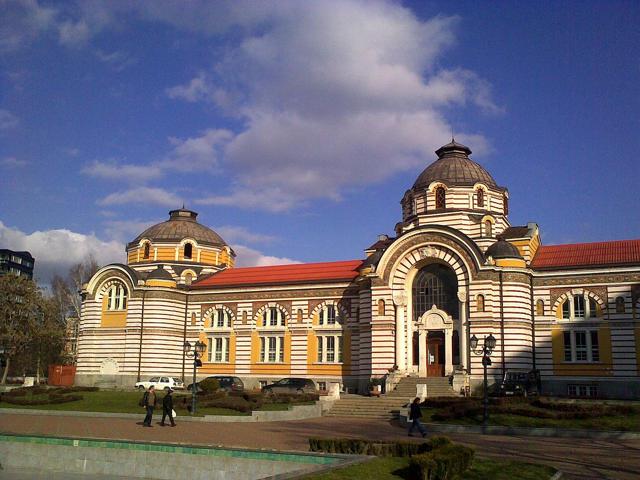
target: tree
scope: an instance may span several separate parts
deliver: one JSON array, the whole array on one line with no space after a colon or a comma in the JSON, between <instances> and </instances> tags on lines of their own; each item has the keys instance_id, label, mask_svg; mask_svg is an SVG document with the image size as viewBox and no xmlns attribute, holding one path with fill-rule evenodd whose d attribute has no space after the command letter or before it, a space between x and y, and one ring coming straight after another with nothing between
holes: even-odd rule
<instances>
[{"instance_id":1,"label":"tree","mask_svg":"<svg viewBox=\"0 0 640 480\"><path fill-rule=\"evenodd\" d=\"M82 299L80 293L84 284L96 273L99 268L98 264L93 256L89 256L84 261L71 266L65 278L59 275L54 275L51 285L52 296L57 305L67 335L77 338L77 331L79 320L81 316ZM66 359L71 363L75 362L74 353Z\"/></svg>"},{"instance_id":2,"label":"tree","mask_svg":"<svg viewBox=\"0 0 640 480\"><path fill-rule=\"evenodd\" d=\"M42 297L35 283L27 278L10 275L2 275L0 279L0 348L4 350L4 355L6 363L0 384L5 384L12 360L26 351L29 346L37 327L38 321L43 316L40 303Z\"/></svg>"}]
</instances>

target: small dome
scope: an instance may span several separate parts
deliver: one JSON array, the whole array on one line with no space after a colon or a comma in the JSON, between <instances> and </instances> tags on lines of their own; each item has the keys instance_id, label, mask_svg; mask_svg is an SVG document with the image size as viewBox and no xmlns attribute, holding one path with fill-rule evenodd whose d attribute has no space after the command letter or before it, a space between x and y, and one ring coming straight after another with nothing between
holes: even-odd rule
<instances>
[{"instance_id":1,"label":"small dome","mask_svg":"<svg viewBox=\"0 0 640 480\"><path fill-rule=\"evenodd\" d=\"M186 238L190 238L202 245L217 246L222 247L228 245L216 232L209 228L200 224L196 221L197 213L183 208L184 209L173 210L169 212L170 218L166 221L150 227L143 232L131 242L127 247L130 248L138 245L143 238L148 239L152 242L179 242Z\"/></svg>"},{"instance_id":2,"label":"small dome","mask_svg":"<svg viewBox=\"0 0 640 480\"><path fill-rule=\"evenodd\" d=\"M495 259L512 258L523 259L518 249L514 245L507 241L503 240L498 240L489 247L485 253L485 257L491 257Z\"/></svg>"},{"instance_id":3,"label":"small dome","mask_svg":"<svg viewBox=\"0 0 640 480\"><path fill-rule=\"evenodd\" d=\"M491 175L480 165L469 158L469 156L472 152L469 148L452 140L449 144L443 146L434 152L438 155L438 160L431 164L419 175L413 186L414 189L427 188L433 181L440 181L449 186L468 186L480 182L490 187L499 188Z\"/></svg>"},{"instance_id":4,"label":"small dome","mask_svg":"<svg viewBox=\"0 0 640 480\"><path fill-rule=\"evenodd\" d=\"M154 270L148 275L147 280L161 280L174 281L174 279L170 273L165 269L161 266L157 266L159 267Z\"/></svg>"}]
</instances>

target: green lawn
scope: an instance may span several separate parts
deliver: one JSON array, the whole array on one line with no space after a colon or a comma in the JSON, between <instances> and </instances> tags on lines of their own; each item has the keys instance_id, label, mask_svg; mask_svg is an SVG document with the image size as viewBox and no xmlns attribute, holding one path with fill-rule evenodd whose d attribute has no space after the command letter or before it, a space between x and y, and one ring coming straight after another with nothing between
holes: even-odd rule
<instances>
[{"instance_id":1,"label":"green lawn","mask_svg":"<svg viewBox=\"0 0 640 480\"><path fill-rule=\"evenodd\" d=\"M144 409L137 404L142 396L142 392L138 391L106 391L78 392L77 395L82 395L83 399L67 403L42 405L18 405L0 401L0 408L38 409L43 410L95 412L144 414ZM233 415L237 416L248 415L250 413L242 413L232 409L205 407L197 409L197 416L210 415ZM190 415L186 409L181 408L182 394L174 395L174 403L175 409L179 416L185 416ZM266 404L259 410L268 411L283 411L290 407L286 404ZM164 394L160 393L158 397L159 401L157 411L161 409L161 400ZM188 396L189 405L191 397Z\"/></svg>"},{"instance_id":2,"label":"green lawn","mask_svg":"<svg viewBox=\"0 0 640 480\"><path fill-rule=\"evenodd\" d=\"M326 473L315 475L305 476L303 480L338 480L360 478L364 479L389 480L411 479L409 468L409 457L381 457L370 461L352 466L336 469ZM515 479L522 480L539 480L549 478L555 473L555 469L547 466L513 461L492 460L475 458L471 468L461 479L466 480L511 480Z\"/></svg>"},{"instance_id":3,"label":"green lawn","mask_svg":"<svg viewBox=\"0 0 640 480\"><path fill-rule=\"evenodd\" d=\"M619 415L603 416L584 419L556 419L538 418L534 416L528 416L497 413L489 415L489 425L517 427L546 427L580 429L608 430L627 431L640 431L640 413L625 415ZM445 422L438 420L432 420L431 415L439 412L441 409L429 408L422 408L425 422L443 423L467 425L482 425L482 415L470 418L466 417L457 419L449 420ZM535 407L530 407L532 411L536 411Z\"/></svg>"}]
</instances>

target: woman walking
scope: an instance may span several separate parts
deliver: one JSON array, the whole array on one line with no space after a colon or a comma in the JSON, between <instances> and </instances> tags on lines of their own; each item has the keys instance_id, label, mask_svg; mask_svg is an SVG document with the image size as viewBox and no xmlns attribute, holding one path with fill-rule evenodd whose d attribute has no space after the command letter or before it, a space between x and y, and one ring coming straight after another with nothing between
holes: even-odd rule
<instances>
[{"instance_id":1,"label":"woman walking","mask_svg":"<svg viewBox=\"0 0 640 480\"><path fill-rule=\"evenodd\" d=\"M176 426L173 416L173 399L172 395L173 391L172 389L168 389L164 397L162 402L163 412L162 419L160 425L165 427L165 420L168 415L172 427Z\"/></svg>"},{"instance_id":2,"label":"woman walking","mask_svg":"<svg viewBox=\"0 0 640 480\"><path fill-rule=\"evenodd\" d=\"M420 405L420 398L416 397L410 406L410 413L409 418L412 422L409 428L408 432L408 436L412 436L413 429L416 427L421 434L423 438L426 436L426 429L422 425L419 420L422 416Z\"/></svg>"}]
</instances>

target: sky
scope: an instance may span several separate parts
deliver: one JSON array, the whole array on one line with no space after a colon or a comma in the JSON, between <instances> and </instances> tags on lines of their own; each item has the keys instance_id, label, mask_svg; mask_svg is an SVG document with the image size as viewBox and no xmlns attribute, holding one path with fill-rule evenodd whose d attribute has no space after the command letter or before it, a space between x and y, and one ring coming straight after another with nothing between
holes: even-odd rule
<instances>
[{"instance_id":1,"label":"sky","mask_svg":"<svg viewBox=\"0 0 640 480\"><path fill-rule=\"evenodd\" d=\"M391 234L401 217L399 200L424 168L435 160L434 150L454 138L472 148L473 156L510 192L510 224L539 223L544 244L569 243L640 238L639 179L640 167L640 3L635 1L491 2L462 1L406 2L344 0L288 1L75 1L0 0L0 248L31 251L36 259L36 276L42 283L92 254L102 264L125 261L124 246L149 225L168 219L168 210L184 206L199 212L199 221L217 231L237 251L237 266L355 259L383 233Z\"/></svg>"}]
</instances>

